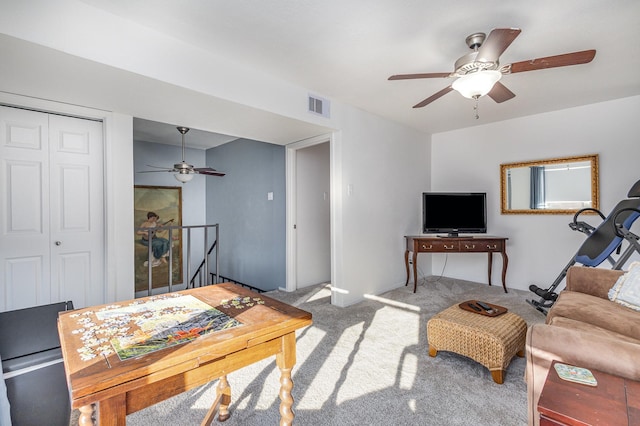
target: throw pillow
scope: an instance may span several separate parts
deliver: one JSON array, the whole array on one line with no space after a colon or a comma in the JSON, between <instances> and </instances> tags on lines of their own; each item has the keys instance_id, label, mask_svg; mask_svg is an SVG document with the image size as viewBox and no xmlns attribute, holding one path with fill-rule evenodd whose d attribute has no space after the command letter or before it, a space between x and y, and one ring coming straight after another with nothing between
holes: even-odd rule
<instances>
[{"instance_id":1,"label":"throw pillow","mask_svg":"<svg viewBox=\"0 0 640 426\"><path fill-rule=\"evenodd\" d=\"M636 261L631 263L628 271L619 277L614 286L608 291L608 297L610 300L632 309L640 311L640 261Z\"/></svg>"}]
</instances>

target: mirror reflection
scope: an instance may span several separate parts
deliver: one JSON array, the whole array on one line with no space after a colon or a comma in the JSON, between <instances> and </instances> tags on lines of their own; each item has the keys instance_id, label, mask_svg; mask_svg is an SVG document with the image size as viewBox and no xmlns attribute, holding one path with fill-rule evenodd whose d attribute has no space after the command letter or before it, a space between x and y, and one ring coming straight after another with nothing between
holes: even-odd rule
<instances>
[{"instance_id":1,"label":"mirror reflection","mask_svg":"<svg viewBox=\"0 0 640 426\"><path fill-rule=\"evenodd\" d=\"M501 209L503 214L572 214L581 209L591 207L599 210L598 195L598 155L589 155L588 156L568 157L507 164L501 164Z\"/></svg>"}]
</instances>

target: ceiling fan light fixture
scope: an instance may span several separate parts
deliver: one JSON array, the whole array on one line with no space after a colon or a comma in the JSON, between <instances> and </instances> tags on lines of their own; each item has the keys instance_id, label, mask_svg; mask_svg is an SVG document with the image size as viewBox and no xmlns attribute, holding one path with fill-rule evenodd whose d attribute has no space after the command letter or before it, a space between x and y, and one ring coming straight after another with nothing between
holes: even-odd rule
<instances>
[{"instance_id":1,"label":"ceiling fan light fixture","mask_svg":"<svg viewBox=\"0 0 640 426\"><path fill-rule=\"evenodd\" d=\"M174 175L175 179L182 183L184 183L188 182L193 179L193 174L187 173L189 172L184 170L180 172L175 174Z\"/></svg>"},{"instance_id":2,"label":"ceiling fan light fixture","mask_svg":"<svg viewBox=\"0 0 640 426\"><path fill-rule=\"evenodd\" d=\"M495 70L482 70L472 73L466 74L453 81L452 88L457 91L463 96L470 99L476 99L489 93L493 87L502 77L502 72Z\"/></svg>"}]
</instances>

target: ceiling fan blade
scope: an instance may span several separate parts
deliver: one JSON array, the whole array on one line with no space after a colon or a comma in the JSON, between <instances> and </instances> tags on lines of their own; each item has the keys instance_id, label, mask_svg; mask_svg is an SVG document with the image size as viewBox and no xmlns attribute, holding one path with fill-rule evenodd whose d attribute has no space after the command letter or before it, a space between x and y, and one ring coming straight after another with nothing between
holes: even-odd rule
<instances>
[{"instance_id":1,"label":"ceiling fan blade","mask_svg":"<svg viewBox=\"0 0 640 426\"><path fill-rule=\"evenodd\" d=\"M451 86L448 86L417 104L412 107L415 108L420 108L425 106L443 96L452 90L453 90Z\"/></svg>"},{"instance_id":2,"label":"ceiling fan blade","mask_svg":"<svg viewBox=\"0 0 640 426\"><path fill-rule=\"evenodd\" d=\"M583 64L591 62L595 56L596 50L588 50L540 58L534 59L513 63L511 64L510 71L511 73L515 73L542 69Z\"/></svg>"},{"instance_id":3,"label":"ceiling fan blade","mask_svg":"<svg viewBox=\"0 0 640 426\"><path fill-rule=\"evenodd\" d=\"M493 88L488 94L496 103L501 103L508 100L512 99L516 95L505 86L499 82L496 82Z\"/></svg>"},{"instance_id":4,"label":"ceiling fan blade","mask_svg":"<svg viewBox=\"0 0 640 426\"><path fill-rule=\"evenodd\" d=\"M165 172L169 172L169 173L173 172L177 172L177 170L169 169L165 169L167 170L159 170L141 171L136 172L139 173L152 173Z\"/></svg>"},{"instance_id":5,"label":"ceiling fan blade","mask_svg":"<svg viewBox=\"0 0 640 426\"><path fill-rule=\"evenodd\" d=\"M399 80L411 79L434 78L445 78L449 77L451 73L419 73L417 74L411 74L393 75L388 78L388 80Z\"/></svg>"},{"instance_id":6,"label":"ceiling fan blade","mask_svg":"<svg viewBox=\"0 0 640 426\"><path fill-rule=\"evenodd\" d=\"M478 54L475 59L476 61L483 62L497 62L500 56L509 46L521 32L521 30L517 28L501 28L499 29L493 29L486 39L482 44L478 50Z\"/></svg>"},{"instance_id":7,"label":"ceiling fan blade","mask_svg":"<svg viewBox=\"0 0 640 426\"><path fill-rule=\"evenodd\" d=\"M166 170L168 171L173 170L173 168L167 167L158 166L150 165L145 165L148 167L160 169Z\"/></svg>"},{"instance_id":8,"label":"ceiling fan blade","mask_svg":"<svg viewBox=\"0 0 640 426\"><path fill-rule=\"evenodd\" d=\"M194 171L199 174L214 176L225 176L225 173L219 172L214 169L207 167L205 168L194 168Z\"/></svg>"}]
</instances>

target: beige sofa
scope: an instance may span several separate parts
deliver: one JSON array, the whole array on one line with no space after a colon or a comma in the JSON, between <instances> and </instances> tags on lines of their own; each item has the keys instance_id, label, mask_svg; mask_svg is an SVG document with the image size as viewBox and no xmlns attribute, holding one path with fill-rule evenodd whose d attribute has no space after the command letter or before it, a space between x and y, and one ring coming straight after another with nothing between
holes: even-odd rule
<instances>
[{"instance_id":1,"label":"beige sofa","mask_svg":"<svg viewBox=\"0 0 640 426\"><path fill-rule=\"evenodd\" d=\"M593 369L634 380L640 381L640 312L627 308L609 300L607 294L622 272L598 268L575 266L568 271L566 279L566 289L562 291L547 316L545 324L536 324L528 328L526 343L526 364L525 379L527 383L529 425L539 425L539 416L537 409L538 400L552 361L557 360L570 364Z\"/></svg>"}]
</instances>

